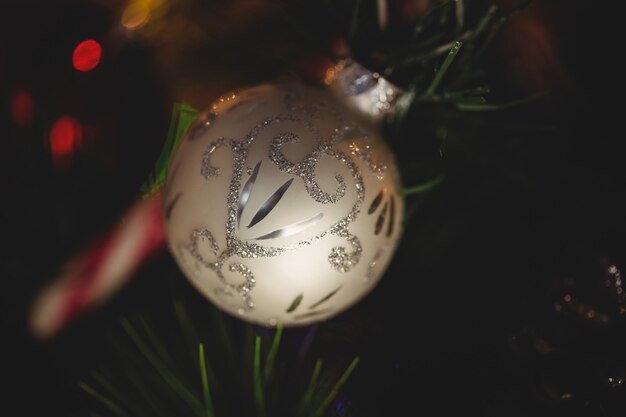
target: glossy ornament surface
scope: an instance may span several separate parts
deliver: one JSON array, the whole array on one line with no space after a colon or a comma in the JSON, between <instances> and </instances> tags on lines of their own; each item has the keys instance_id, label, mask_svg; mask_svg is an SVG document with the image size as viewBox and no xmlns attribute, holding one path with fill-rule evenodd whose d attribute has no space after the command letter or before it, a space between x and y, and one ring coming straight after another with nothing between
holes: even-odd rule
<instances>
[{"instance_id":1,"label":"glossy ornament surface","mask_svg":"<svg viewBox=\"0 0 626 417\"><path fill-rule=\"evenodd\" d=\"M404 201L396 194L401 184L393 156L379 135L356 122L329 91L295 84L260 85L224 96L203 113L187 132L170 164L164 196L164 215L168 244L177 262L194 286L219 308L244 320L263 325L302 325L331 318L364 297L380 279L393 254L401 234Z\"/></svg>"}]
</instances>

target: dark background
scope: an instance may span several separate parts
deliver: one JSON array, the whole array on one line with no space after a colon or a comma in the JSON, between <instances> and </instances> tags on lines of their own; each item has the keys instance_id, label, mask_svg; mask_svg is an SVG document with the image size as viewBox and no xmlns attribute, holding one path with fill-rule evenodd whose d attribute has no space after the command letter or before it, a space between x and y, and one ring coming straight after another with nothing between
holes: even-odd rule
<instances>
[{"instance_id":1,"label":"dark background","mask_svg":"<svg viewBox=\"0 0 626 417\"><path fill-rule=\"evenodd\" d=\"M617 63L622 53L618 12L594 1L536 1L519 24L507 27L491 53L487 66L495 98L549 89L554 94L533 107L504 112L503 121L513 112L555 127L547 132L494 130L455 144L436 169L446 173L446 183L422 199L406 228L402 244L384 279L370 296L349 311L318 327L310 356L322 358L340 369L357 353L363 359L343 394L351 402L354 416L409 415L451 415L458 412L514 416L560 415L617 416L626 413L626 386L610 386L608 378L626 378L626 328L613 303L602 291L603 258L624 266L626 222L622 202L626 186L622 151L622 69ZM64 261L110 227L138 195L139 188L154 165L167 130L172 103L184 99L199 107L229 88L273 79L311 51L298 47L308 33L325 37L322 11L311 14L300 32L273 24L277 10L247 2L240 8L199 1L194 22L231 15L233 25L203 32L177 33L152 43L134 39L121 40L111 35L119 12L117 2L4 2L0 7L0 128L3 148L1 229L4 238L0 275L5 284L0 292L2 407L15 407L19 415L84 415L85 399L75 384L99 359L107 360L108 348L100 335L123 315L136 310L161 311L173 289L199 308L210 308L186 283L166 252L144 266L126 289L100 309L78 321L53 341L43 343L30 337L26 324L27 311L38 288L53 277ZM53 165L47 139L50 124L62 114L72 114L91 127L90 141L67 169ZM68 58L77 42L86 38L106 39L104 61L92 72L77 74ZM566 293L574 293L580 301L611 316L610 324L598 328L576 314L556 315L554 305ZM10 97L21 88L30 91L37 100L32 124L18 127L10 118ZM429 148L430 144L389 140L405 172L414 172L411 164L421 159L408 151ZM288 330L287 339L300 340L306 329ZM226 319L234 332L244 331L241 323ZM420 181L405 177L408 186Z\"/></svg>"}]
</instances>

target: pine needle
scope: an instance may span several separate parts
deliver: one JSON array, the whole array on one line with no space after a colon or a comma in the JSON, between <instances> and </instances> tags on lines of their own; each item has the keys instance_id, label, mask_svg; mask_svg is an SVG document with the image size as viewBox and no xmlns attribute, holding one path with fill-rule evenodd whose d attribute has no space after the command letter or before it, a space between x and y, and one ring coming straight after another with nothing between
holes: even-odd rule
<instances>
[{"instance_id":1,"label":"pine needle","mask_svg":"<svg viewBox=\"0 0 626 417\"><path fill-rule=\"evenodd\" d=\"M136 405L133 401L127 394L127 393L120 390L116 387L99 372L93 371L91 375L94 381L98 383L108 393L113 396L113 399L117 401L132 413L134 417L140 416L144 414Z\"/></svg>"},{"instance_id":2,"label":"pine needle","mask_svg":"<svg viewBox=\"0 0 626 417\"><path fill-rule=\"evenodd\" d=\"M462 47L463 43L457 40L452 48L451 48L442 65L437 71L434 78L426 90L423 96L431 96L435 91L440 84L444 76L447 71Z\"/></svg>"},{"instance_id":3,"label":"pine needle","mask_svg":"<svg viewBox=\"0 0 626 417\"><path fill-rule=\"evenodd\" d=\"M341 377L333 387L320 406L313 414L312 417L320 417L334 399L347 380L358 364L360 360L359 356L355 357Z\"/></svg>"},{"instance_id":4,"label":"pine needle","mask_svg":"<svg viewBox=\"0 0 626 417\"><path fill-rule=\"evenodd\" d=\"M261 375L260 363L261 349L261 341L260 336L256 336L255 341L255 345L253 367L253 377L254 395L257 411L258 416L263 417L265 416L265 403L263 389L263 383Z\"/></svg>"},{"instance_id":5,"label":"pine needle","mask_svg":"<svg viewBox=\"0 0 626 417\"><path fill-rule=\"evenodd\" d=\"M189 351L189 354L195 355L195 347L198 343L200 339L196 329L191 320L184 304L178 297L173 302L173 309L183 336L185 340L185 344Z\"/></svg>"},{"instance_id":6,"label":"pine needle","mask_svg":"<svg viewBox=\"0 0 626 417\"><path fill-rule=\"evenodd\" d=\"M319 358L316 362L310 379L304 394L303 395L300 408L302 410L306 410L308 407L312 399L314 391L317 385L318 380L321 372L322 366L322 362Z\"/></svg>"},{"instance_id":7,"label":"pine needle","mask_svg":"<svg viewBox=\"0 0 626 417\"><path fill-rule=\"evenodd\" d=\"M449 6L450 4L455 2L455 0L448 0L439 3L430 7L424 15L420 18L418 22L415 26L413 30L413 39L415 40L424 30L428 26L424 23L432 18L434 14Z\"/></svg>"},{"instance_id":8,"label":"pine needle","mask_svg":"<svg viewBox=\"0 0 626 417\"><path fill-rule=\"evenodd\" d=\"M158 388L163 389L162 385L158 387L150 382L155 382L151 376L146 379L146 373L142 370L130 368L123 373L129 383L129 389L133 389L137 390L137 399L144 400L138 402L138 406L144 407L144 413L151 417L170 417L166 414L171 411L166 408L171 395L164 395ZM168 394L172 393L167 383L164 387ZM114 379L114 383L118 382ZM158 383L162 382L159 379Z\"/></svg>"},{"instance_id":9,"label":"pine needle","mask_svg":"<svg viewBox=\"0 0 626 417\"><path fill-rule=\"evenodd\" d=\"M202 343L198 344L198 351L200 367L202 384L203 395L206 413L206 417L212 417L215 415L209 387L208 379L207 374L205 358L204 347Z\"/></svg>"},{"instance_id":10,"label":"pine needle","mask_svg":"<svg viewBox=\"0 0 626 417\"><path fill-rule=\"evenodd\" d=\"M272 375L274 367L275 360L280 343L281 338L283 330L283 325L279 322L276 328L276 332L273 339L272 344L268 353L266 360L264 372L265 374L265 381L269 381Z\"/></svg>"},{"instance_id":11,"label":"pine needle","mask_svg":"<svg viewBox=\"0 0 626 417\"><path fill-rule=\"evenodd\" d=\"M530 96L515 100L505 103L500 104L478 103L468 103L460 102L456 104L458 109L462 111L474 111L478 112L485 111L496 111L505 109L528 103L540 98L545 97L548 93L538 93Z\"/></svg>"},{"instance_id":12,"label":"pine needle","mask_svg":"<svg viewBox=\"0 0 626 417\"><path fill-rule=\"evenodd\" d=\"M155 334L151 325L147 323L146 318L140 317L139 321L144 332L151 346L153 347L157 354L166 364L171 365L174 363L163 344Z\"/></svg>"},{"instance_id":13,"label":"pine needle","mask_svg":"<svg viewBox=\"0 0 626 417\"><path fill-rule=\"evenodd\" d=\"M87 393L98 400L116 414L116 415L124 417L128 417L128 414L125 412L117 405L112 401L100 393L90 386L85 383L81 381L79 384L80 388Z\"/></svg>"},{"instance_id":14,"label":"pine needle","mask_svg":"<svg viewBox=\"0 0 626 417\"><path fill-rule=\"evenodd\" d=\"M479 35L485 30L489 27L490 22L494 16L497 10L497 5L491 5L472 33L470 37L472 41L476 40Z\"/></svg>"},{"instance_id":15,"label":"pine needle","mask_svg":"<svg viewBox=\"0 0 626 417\"><path fill-rule=\"evenodd\" d=\"M352 17L349 32L349 39L353 39L357 32L358 28L358 24L361 4L361 0L356 0L354 5Z\"/></svg>"},{"instance_id":16,"label":"pine needle","mask_svg":"<svg viewBox=\"0 0 626 417\"><path fill-rule=\"evenodd\" d=\"M455 5L455 13L457 28L457 33L459 33L463 30L465 22L465 15L464 0L456 0Z\"/></svg>"},{"instance_id":17,"label":"pine needle","mask_svg":"<svg viewBox=\"0 0 626 417\"><path fill-rule=\"evenodd\" d=\"M424 193L431 190L437 186L442 183L445 177L441 175L437 177L422 184L415 186L401 189L397 192L400 196L404 196L420 194Z\"/></svg>"}]
</instances>

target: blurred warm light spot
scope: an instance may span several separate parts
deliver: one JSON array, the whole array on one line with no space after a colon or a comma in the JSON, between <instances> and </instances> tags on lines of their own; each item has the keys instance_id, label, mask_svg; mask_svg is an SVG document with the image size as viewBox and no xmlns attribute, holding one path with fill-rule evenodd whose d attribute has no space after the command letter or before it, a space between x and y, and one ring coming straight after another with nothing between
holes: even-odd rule
<instances>
[{"instance_id":1,"label":"blurred warm light spot","mask_svg":"<svg viewBox=\"0 0 626 417\"><path fill-rule=\"evenodd\" d=\"M33 97L28 91L18 91L13 94L11 100L10 107L12 120L17 124L21 126L26 126L32 122L34 113L34 106L35 106Z\"/></svg>"},{"instance_id":2,"label":"blurred warm light spot","mask_svg":"<svg viewBox=\"0 0 626 417\"><path fill-rule=\"evenodd\" d=\"M560 39L556 30L558 15L553 7L548 6L547 2L536 2L527 12L521 13L508 21L498 36L496 43L498 49L504 58L503 62L508 65L507 73L515 82L521 84L528 92L543 92L551 90L556 86L568 86L571 82L570 75L559 57ZM499 0L498 2L503 8L512 7L518 4L516 0Z\"/></svg>"},{"instance_id":3,"label":"blurred warm light spot","mask_svg":"<svg viewBox=\"0 0 626 417\"><path fill-rule=\"evenodd\" d=\"M82 141L83 131L82 127L78 121L73 117L69 116L62 116L55 121L51 128L49 138L52 157L54 162L57 167L65 167L72 159L75 148L81 145Z\"/></svg>"},{"instance_id":4,"label":"blurred warm light spot","mask_svg":"<svg viewBox=\"0 0 626 417\"><path fill-rule=\"evenodd\" d=\"M86 40L78 44L74 50L72 60L74 68L79 71L86 72L95 68L98 64L101 58L102 49L100 45L97 41L90 39L91 40Z\"/></svg>"},{"instance_id":5,"label":"blurred warm light spot","mask_svg":"<svg viewBox=\"0 0 626 417\"><path fill-rule=\"evenodd\" d=\"M324 82L326 85L330 85L333 81L335 78L337 71L335 67L332 67L327 69L324 75Z\"/></svg>"},{"instance_id":6,"label":"blurred warm light spot","mask_svg":"<svg viewBox=\"0 0 626 417\"><path fill-rule=\"evenodd\" d=\"M211 106L211 110L216 110L222 105L236 99L236 93L232 92L222 96L218 99L213 102Z\"/></svg>"},{"instance_id":7,"label":"blurred warm light spot","mask_svg":"<svg viewBox=\"0 0 626 417\"><path fill-rule=\"evenodd\" d=\"M150 2L146 1L134 1L129 4L125 9L123 13L121 18L121 22L122 26L129 30L134 30L138 29L147 23L150 17Z\"/></svg>"},{"instance_id":8,"label":"blurred warm light spot","mask_svg":"<svg viewBox=\"0 0 626 417\"><path fill-rule=\"evenodd\" d=\"M132 0L128 1L120 19L120 24L126 29L130 31L134 31L142 28L150 22L150 26L153 30L158 26L161 30L165 28L162 21L159 25L159 21L166 13L171 4L169 4L165 7L167 2L163 0Z\"/></svg>"}]
</instances>

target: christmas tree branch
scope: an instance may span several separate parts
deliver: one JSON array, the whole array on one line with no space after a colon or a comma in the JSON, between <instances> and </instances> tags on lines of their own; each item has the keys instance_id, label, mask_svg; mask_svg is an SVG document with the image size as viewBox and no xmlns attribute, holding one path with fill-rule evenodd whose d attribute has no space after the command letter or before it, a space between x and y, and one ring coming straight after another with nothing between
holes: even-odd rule
<instances>
[{"instance_id":1,"label":"christmas tree branch","mask_svg":"<svg viewBox=\"0 0 626 417\"><path fill-rule=\"evenodd\" d=\"M175 393L199 416L204 416L204 411L201 404L194 394L187 388L183 382L170 372L160 358L151 351L135 329L125 318L122 322L122 326L128 335L140 351L157 372Z\"/></svg>"}]
</instances>

